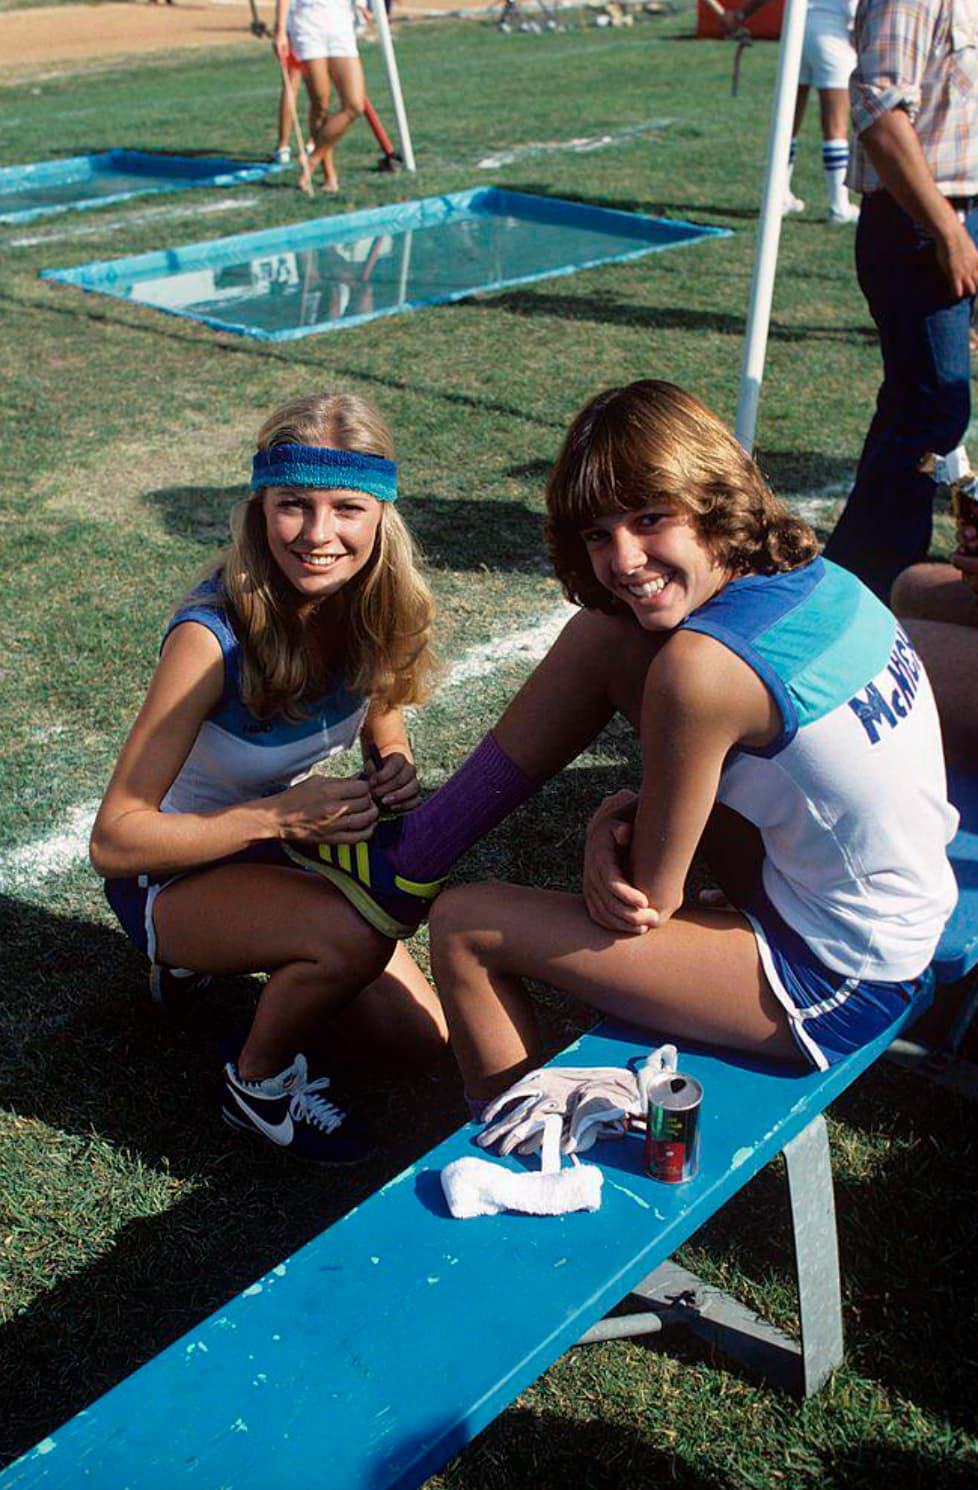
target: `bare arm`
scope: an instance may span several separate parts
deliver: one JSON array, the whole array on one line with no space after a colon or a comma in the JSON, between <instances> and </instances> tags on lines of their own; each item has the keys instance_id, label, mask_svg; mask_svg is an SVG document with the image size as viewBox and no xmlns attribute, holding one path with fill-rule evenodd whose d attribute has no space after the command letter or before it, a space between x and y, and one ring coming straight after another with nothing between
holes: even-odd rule
<instances>
[{"instance_id":1,"label":"bare arm","mask_svg":"<svg viewBox=\"0 0 978 1490\"><path fill-rule=\"evenodd\" d=\"M290 5L290 0L276 0L274 31L274 43L277 52L284 62L288 56L289 48L287 33L287 22Z\"/></svg>"},{"instance_id":2,"label":"bare arm","mask_svg":"<svg viewBox=\"0 0 978 1490\"><path fill-rule=\"evenodd\" d=\"M730 749L738 743L760 746L776 736L781 726L780 715L766 687L749 666L719 642L697 633L681 632L672 637L650 666L643 701L641 728L643 775L632 845L632 881L645 895L661 926L681 905L687 872L717 796L722 768Z\"/></svg>"},{"instance_id":3,"label":"bare arm","mask_svg":"<svg viewBox=\"0 0 978 1490\"><path fill-rule=\"evenodd\" d=\"M978 251L949 201L938 190L910 118L902 108L893 108L884 113L859 136L883 186L897 202L935 241L939 263L956 300L978 292Z\"/></svg>"},{"instance_id":4,"label":"bare arm","mask_svg":"<svg viewBox=\"0 0 978 1490\"><path fill-rule=\"evenodd\" d=\"M277 795L203 813L163 813L160 805L188 756L202 724L222 696L224 662L218 641L207 628L191 621L177 627L167 640L145 701L121 753L96 818L91 841L92 866L104 877L178 872L215 861L260 841L285 838L326 838L334 842L352 842L368 836L378 816L364 782L312 777Z\"/></svg>"}]
</instances>

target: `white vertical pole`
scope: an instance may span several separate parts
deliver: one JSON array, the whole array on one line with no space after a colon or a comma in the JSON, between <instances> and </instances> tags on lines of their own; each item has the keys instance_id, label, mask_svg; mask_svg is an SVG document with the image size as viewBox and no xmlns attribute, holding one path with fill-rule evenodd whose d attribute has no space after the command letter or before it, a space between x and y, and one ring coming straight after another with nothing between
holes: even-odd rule
<instances>
[{"instance_id":1,"label":"white vertical pole","mask_svg":"<svg viewBox=\"0 0 978 1490\"><path fill-rule=\"evenodd\" d=\"M378 32L398 133L401 153L406 171L417 172L405 107L401 90L398 69L384 0L371 0L371 9Z\"/></svg>"},{"instance_id":2,"label":"white vertical pole","mask_svg":"<svg viewBox=\"0 0 978 1490\"><path fill-rule=\"evenodd\" d=\"M782 218L782 205L787 187L791 130L795 105L808 0L787 0L783 22L778 71L770 126L767 171L762 200L742 362L735 431L740 444L750 453L753 448L761 386L763 377Z\"/></svg>"}]
</instances>

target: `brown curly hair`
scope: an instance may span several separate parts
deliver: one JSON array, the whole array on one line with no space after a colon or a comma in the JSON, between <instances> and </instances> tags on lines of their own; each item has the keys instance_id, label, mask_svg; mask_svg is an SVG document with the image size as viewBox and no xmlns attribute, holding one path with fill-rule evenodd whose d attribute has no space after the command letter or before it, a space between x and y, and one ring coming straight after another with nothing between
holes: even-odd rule
<instances>
[{"instance_id":1,"label":"brown curly hair","mask_svg":"<svg viewBox=\"0 0 978 1490\"><path fill-rule=\"evenodd\" d=\"M642 380L598 394L577 414L568 431L548 481L546 538L553 567L569 599L587 608L613 612L623 607L595 577L581 532L600 515L643 508L663 501L676 511L688 514L694 529L732 578L751 573L779 573L802 566L818 554L818 542L811 526L788 511L772 494L758 468L719 419L692 395L662 380Z\"/></svg>"}]
</instances>

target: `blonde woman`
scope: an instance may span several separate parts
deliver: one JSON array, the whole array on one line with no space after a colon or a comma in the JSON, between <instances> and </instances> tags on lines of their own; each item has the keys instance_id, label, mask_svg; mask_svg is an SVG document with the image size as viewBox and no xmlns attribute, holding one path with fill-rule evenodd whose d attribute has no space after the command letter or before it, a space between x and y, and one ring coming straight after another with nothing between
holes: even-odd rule
<instances>
[{"instance_id":1,"label":"blonde woman","mask_svg":"<svg viewBox=\"0 0 978 1490\"><path fill-rule=\"evenodd\" d=\"M296 399L271 415L258 435L250 498L236 516L232 543L212 574L181 603L170 621L146 698L117 763L94 825L90 857L125 932L151 962L151 986L157 999L199 987L202 974L269 973L244 1048L225 1068L223 1110L227 1122L317 1162L352 1162L371 1147L366 1129L324 1096L329 1079L310 1076L307 1057L333 1028L407 1052L442 1047L446 1032L437 999L404 948L370 929L330 885L296 867L284 851L290 841L314 837L349 855L370 838L382 810L404 810L418 801L418 783L401 709L424 696L430 672L431 597L417 569L412 541L396 509L396 476L390 432L374 408L356 396L340 393ZM309 774L314 766L360 740L366 767L360 775Z\"/></svg>"}]
</instances>

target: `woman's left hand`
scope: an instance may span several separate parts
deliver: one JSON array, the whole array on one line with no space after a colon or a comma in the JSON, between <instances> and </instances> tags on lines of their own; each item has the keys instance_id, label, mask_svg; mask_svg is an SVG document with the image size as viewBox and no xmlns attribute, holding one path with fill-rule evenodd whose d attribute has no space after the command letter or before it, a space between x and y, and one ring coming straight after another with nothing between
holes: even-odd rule
<instances>
[{"instance_id":1,"label":"woman's left hand","mask_svg":"<svg viewBox=\"0 0 978 1490\"><path fill-rule=\"evenodd\" d=\"M585 848L582 891L589 917L598 925L615 933L641 935L658 924L658 916L643 893L629 882L625 868L632 834L632 822L638 799L632 791L621 791L605 799L590 819Z\"/></svg>"},{"instance_id":2,"label":"woman's left hand","mask_svg":"<svg viewBox=\"0 0 978 1490\"><path fill-rule=\"evenodd\" d=\"M366 769L367 780L372 797L382 807L398 811L406 811L416 806L420 800L420 789L415 764L401 752L395 751L382 757L380 766L369 763Z\"/></svg>"}]
</instances>

